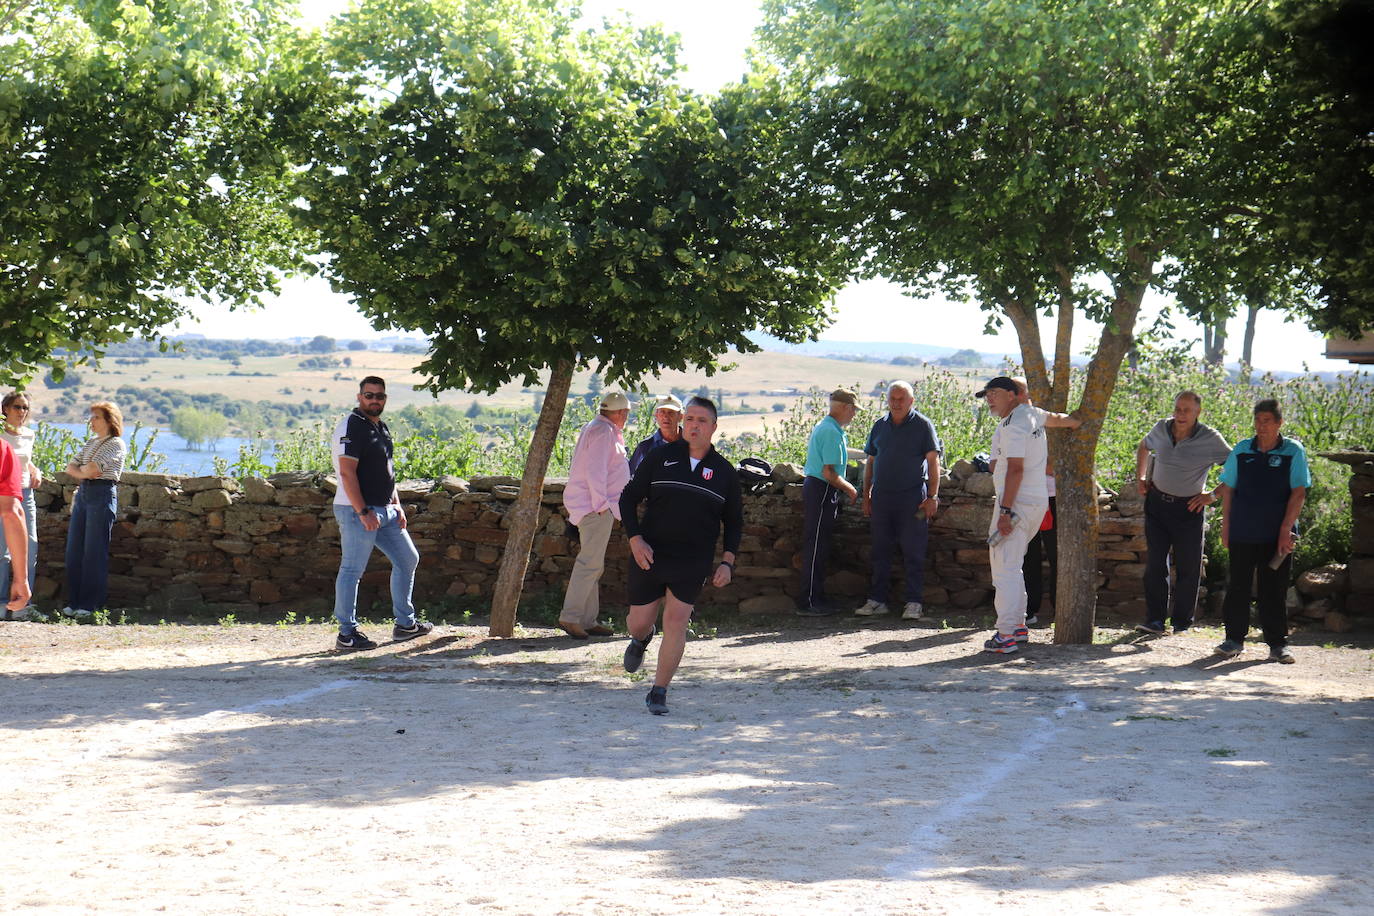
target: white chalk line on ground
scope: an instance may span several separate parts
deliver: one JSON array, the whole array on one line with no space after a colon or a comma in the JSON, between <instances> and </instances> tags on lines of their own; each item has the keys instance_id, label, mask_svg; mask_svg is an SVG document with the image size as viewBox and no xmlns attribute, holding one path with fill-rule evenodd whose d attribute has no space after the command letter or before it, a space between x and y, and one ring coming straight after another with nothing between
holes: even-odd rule
<instances>
[{"instance_id":1,"label":"white chalk line on ground","mask_svg":"<svg viewBox=\"0 0 1374 916\"><path fill-rule=\"evenodd\" d=\"M1038 727L1027 735L1016 750L994 763L977 778L974 788L939 807L911 832L907 853L885 867L887 877L902 879L921 879L931 870L933 859L945 841L943 826L964 819L970 811L1013 774L1024 770L1029 758L1045 747L1060 729L1060 723L1070 712L1086 710L1087 706L1076 694L1069 694L1063 705L1054 709L1051 716L1039 716L1033 721Z\"/></svg>"},{"instance_id":2,"label":"white chalk line on ground","mask_svg":"<svg viewBox=\"0 0 1374 916\"><path fill-rule=\"evenodd\" d=\"M93 742L78 757L84 761L121 756L136 748L142 747L155 738L181 735L202 730L218 720L235 715L253 714L261 710L298 704L321 695L363 683L356 678L341 678L283 697L269 698L236 708L211 711L191 718L175 721L153 720L140 723L133 729L146 733L140 738L132 741L128 736L128 725L120 736L109 740ZM156 732L149 736L148 731Z\"/></svg>"}]
</instances>

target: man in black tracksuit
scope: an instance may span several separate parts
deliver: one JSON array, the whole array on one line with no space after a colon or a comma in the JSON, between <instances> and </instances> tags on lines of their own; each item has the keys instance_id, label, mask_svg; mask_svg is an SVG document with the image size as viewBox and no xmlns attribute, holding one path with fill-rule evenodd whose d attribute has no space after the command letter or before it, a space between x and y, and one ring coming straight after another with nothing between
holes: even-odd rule
<instances>
[{"instance_id":1,"label":"man in black tracksuit","mask_svg":"<svg viewBox=\"0 0 1374 916\"><path fill-rule=\"evenodd\" d=\"M652 451L642 462L620 496L621 521L633 555L627 583L630 606L627 624L631 639L624 656L625 671L636 672L654 635L660 599L663 603L663 633L654 682L645 702L655 715L667 714L666 689L682 659L688 623L695 603L708 575L716 588L725 587L731 580L743 526L741 489L735 469L713 447L710 440L716 429L716 407L708 398L694 397L686 403L682 438ZM713 558L723 522L724 552L718 565ZM641 519L638 506L647 500L648 507Z\"/></svg>"}]
</instances>

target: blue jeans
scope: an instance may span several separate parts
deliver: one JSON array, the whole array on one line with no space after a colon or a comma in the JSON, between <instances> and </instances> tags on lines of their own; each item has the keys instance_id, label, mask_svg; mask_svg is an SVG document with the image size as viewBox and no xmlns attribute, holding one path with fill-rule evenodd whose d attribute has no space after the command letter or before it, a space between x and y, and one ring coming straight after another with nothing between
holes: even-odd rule
<instances>
[{"instance_id":1,"label":"blue jeans","mask_svg":"<svg viewBox=\"0 0 1374 916\"><path fill-rule=\"evenodd\" d=\"M25 488L22 492L22 503L26 519L28 548L28 561L27 580L31 591L34 586L37 556L37 523L34 491L30 488ZM8 548L6 544L3 526L0 526L0 592L1 600L7 600L12 579Z\"/></svg>"},{"instance_id":2,"label":"blue jeans","mask_svg":"<svg viewBox=\"0 0 1374 916\"><path fill-rule=\"evenodd\" d=\"M74 609L93 611L105 605L108 590L109 548L117 504L117 495L114 482L106 480L87 480L82 482L74 498L68 530L65 555L68 606Z\"/></svg>"},{"instance_id":3,"label":"blue jeans","mask_svg":"<svg viewBox=\"0 0 1374 916\"><path fill-rule=\"evenodd\" d=\"M377 531L368 531L350 506L334 505L334 513L339 525L341 548L341 562L336 581L335 613L342 635L351 635L357 631L356 607L358 584L365 570L374 547L379 548L392 564L390 583L393 612L397 626L408 627L415 624L415 613L411 598L419 556L407 530L399 526L399 506L368 506L382 522Z\"/></svg>"}]
</instances>

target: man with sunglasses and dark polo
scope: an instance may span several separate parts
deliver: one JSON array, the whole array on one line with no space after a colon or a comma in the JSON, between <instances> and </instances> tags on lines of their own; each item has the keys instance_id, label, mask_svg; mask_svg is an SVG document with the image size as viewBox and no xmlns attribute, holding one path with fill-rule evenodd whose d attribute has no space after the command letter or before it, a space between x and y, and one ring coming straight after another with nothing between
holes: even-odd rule
<instances>
[{"instance_id":1,"label":"man with sunglasses and dark polo","mask_svg":"<svg viewBox=\"0 0 1374 916\"><path fill-rule=\"evenodd\" d=\"M357 407L337 424L333 437L333 460L339 484L333 506L339 529L342 559L336 581L335 615L340 625L335 648L346 652L376 648L377 644L358 630L356 611L358 584L375 546L392 562L390 585L395 624L391 635L396 642L430 634L433 624L417 620L411 597L419 554L407 530L407 520L396 492L393 463L393 443L387 426L381 419L387 398L385 381L370 375L361 381Z\"/></svg>"}]
</instances>

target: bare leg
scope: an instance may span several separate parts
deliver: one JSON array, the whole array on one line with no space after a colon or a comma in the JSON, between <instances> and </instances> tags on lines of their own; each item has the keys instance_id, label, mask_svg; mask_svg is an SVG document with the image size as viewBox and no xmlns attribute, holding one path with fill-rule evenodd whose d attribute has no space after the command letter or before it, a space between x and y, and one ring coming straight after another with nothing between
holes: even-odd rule
<instances>
[{"instance_id":1,"label":"bare leg","mask_svg":"<svg viewBox=\"0 0 1374 916\"><path fill-rule=\"evenodd\" d=\"M659 599L651 603L642 605L631 605L627 617L627 629L631 637L642 642L652 634L658 615Z\"/></svg>"},{"instance_id":2,"label":"bare leg","mask_svg":"<svg viewBox=\"0 0 1374 916\"><path fill-rule=\"evenodd\" d=\"M664 599L663 632L658 654L654 686L659 687L667 687L679 666L684 651L687 626L694 607L677 599L669 588Z\"/></svg>"}]
</instances>

